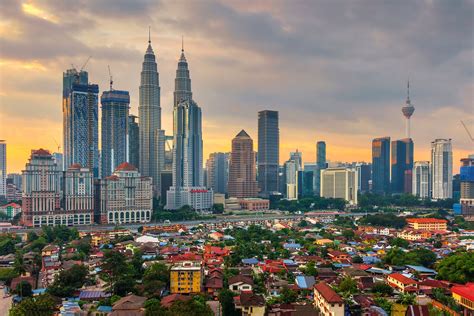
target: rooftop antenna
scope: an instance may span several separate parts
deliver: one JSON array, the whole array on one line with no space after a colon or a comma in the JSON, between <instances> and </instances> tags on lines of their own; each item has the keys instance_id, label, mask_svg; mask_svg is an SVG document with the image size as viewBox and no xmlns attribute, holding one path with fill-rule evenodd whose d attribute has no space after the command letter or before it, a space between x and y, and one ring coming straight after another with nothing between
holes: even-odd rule
<instances>
[{"instance_id":1,"label":"rooftop antenna","mask_svg":"<svg viewBox=\"0 0 474 316\"><path fill-rule=\"evenodd\" d=\"M110 67L108 64L109 79L110 87L110 91L114 90L113 89L112 87L113 85L113 78L111 72Z\"/></svg>"},{"instance_id":2,"label":"rooftop antenna","mask_svg":"<svg viewBox=\"0 0 474 316\"><path fill-rule=\"evenodd\" d=\"M80 69L79 72L83 71L83 70L88 63L92 56L89 56L85 62Z\"/></svg>"},{"instance_id":3,"label":"rooftop antenna","mask_svg":"<svg viewBox=\"0 0 474 316\"><path fill-rule=\"evenodd\" d=\"M184 52L184 36L182 36L182 52Z\"/></svg>"}]
</instances>

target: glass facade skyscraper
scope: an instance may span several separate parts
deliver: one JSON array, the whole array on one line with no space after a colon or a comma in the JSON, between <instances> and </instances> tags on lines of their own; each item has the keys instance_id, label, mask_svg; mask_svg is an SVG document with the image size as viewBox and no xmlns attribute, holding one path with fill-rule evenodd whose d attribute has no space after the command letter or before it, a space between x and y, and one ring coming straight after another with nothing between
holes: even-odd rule
<instances>
[{"instance_id":1,"label":"glass facade skyscraper","mask_svg":"<svg viewBox=\"0 0 474 316\"><path fill-rule=\"evenodd\" d=\"M101 97L102 112L101 129L101 177L104 178L112 174L120 164L127 161L128 145L127 141L128 127L128 117L130 100L129 91L112 90L108 91L104 91Z\"/></svg>"},{"instance_id":2,"label":"glass facade skyscraper","mask_svg":"<svg viewBox=\"0 0 474 316\"><path fill-rule=\"evenodd\" d=\"M135 167L139 167L139 125L137 121L138 117L134 115L129 115L128 118L128 162Z\"/></svg>"},{"instance_id":3,"label":"glass facade skyscraper","mask_svg":"<svg viewBox=\"0 0 474 316\"><path fill-rule=\"evenodd\" d=\"M278 191L278 180L279 158L279 116L278 111L265 110L258 112L258 174L258 183L260 194L261 195L267 198L270 193Z\"/></svg>"},{"instance_id":4,"label":"glass facade skyscraper","mask_svg":"<svg viewBox=\"0 0 474 316\"><path fill-rule=\"evenodd\" d=\"M63 119L64 163L64 169L67 169L71 164L78 163L92 170L94 177L99 177L98 127L98 85L94 84L88 84L88 77L87 72L83 71L78 72L76 69L69 69L63 75Z\"/></svg>"},{"instance_id":5,"label":"glass facade skyscraper","mask_svg":"<svg viewBox=\"0 0 474 316\"><path fill-rule=\"evenodd\" d=\"M452 173L453 163L451 139L436 139L431 144L431 164L432 186L432 199L443 199L452 198L453 194L453 177Z\"/></svg>"},{"instance_id":6,"label":"glass facade skyscraper","mask_svg":"<svg viewBox=\"0 0 474 316\"><path fill-rule=\"evenodd\" d=\"M383 194L389 193L390 189L390 137L383 137L374 139L373 138L372 145L372 191L376 193Z\"/></svg>"},{"instance_id":7,"label":"glass facade skyscraper","mask_svg":"<svg viewBox=\"0 0 474 316\"><path fill-rule=\"evenodd\" d=\"M414 146L413 142L411 138L404 138L406 139L396 140L392 141L391 146L391 193L401 193L405 192L405 183L409 182L411 188L411 179L404 179L407 177L411 176L411 172L413 168L414 154Z\"/></svg>"}]
</instances>

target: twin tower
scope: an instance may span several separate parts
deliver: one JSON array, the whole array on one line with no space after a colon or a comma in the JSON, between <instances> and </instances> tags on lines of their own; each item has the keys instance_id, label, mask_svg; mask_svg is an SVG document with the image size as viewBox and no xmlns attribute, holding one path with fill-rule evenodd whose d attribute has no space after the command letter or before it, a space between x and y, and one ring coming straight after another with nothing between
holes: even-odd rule
<instances>
[{"instance_id":1,"label":"twin tower","mask_svg":"<svg viewBox=\"0 0 474 316\"><path fill-rule=\"evenodd\" d=\"M173 146L172 185L167 192L166 209L175 210L187 205L198 211L210 209L213 203L213 192L203 187L203 171L202 167L203 153L202 128L202 116L200 107L192 100L191 81L187 61L182 48L176 72L173 108ZM161 110L159 76L155 55L149 38L147 49L143 61L139 91L139 120L140 126L139 143L140 157L139 168L142 175L152 177L155 195L159 196L162 188L161 177L164 168L165 156L165 133L161 125Z\"/></svg>"}]
</instances>

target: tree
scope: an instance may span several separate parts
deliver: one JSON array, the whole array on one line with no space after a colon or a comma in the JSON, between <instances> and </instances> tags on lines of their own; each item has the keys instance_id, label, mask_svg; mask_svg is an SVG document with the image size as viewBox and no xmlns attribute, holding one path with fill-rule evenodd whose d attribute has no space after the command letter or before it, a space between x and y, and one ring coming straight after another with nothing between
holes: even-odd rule
<instances>
[{"instance_id":1,"label":"tree","mask_svg":"<svg viewBox=\"0 0 474 316\"><path fill-rule=\"evenodd\" d=\"M26 281L22 281L18 283L16 287L15 292L22 297L31 297L33 293L32 292L32 287L30 283Z\"/></svg>"},{"instance_id":2,"label":"tree","mask_svg":"<svg viewBox=\"0 0 474 316\"><path fill-rule=\"evenodd\" d=\"M342 232L342 234L346 239L347 240L353 240L355 236L355 232L353 230L347 229Z\"/></svg>"},{"instance_id":3,"label":"tree","mask_svg":"<svg viewBox=\"0 0 474 316\"><path fill-rule=\"evenodd\" d=\"M311 276L315 276L315 278L318 274L317 268L315 266L315 262L311 261L307 263L304 272L305 274Z\"/></svg>"},{"instance_id":4,"label":"tree","mask_svg":"<svg viewBox=\"0 0 474 316\"><path fill-rule=\"evenodd\" d=\"M236 311L233 296L234 298L234 293L230 290L225 288L219 292L218 298L220 303L222 307L222 315L225 316L236 316L240 315L240 312Z\"/></svg>"},{"instance_id":5,"label":"tree","mask_svg":"<svg viewBox=\"0 0 474 316\"><path fill-rule=\"evenodd\" d=\"M0 256L1 256L13 253L15 252L15 243L14 239L9 236L2 236L0 239Z\"/></svg>"},{"instance_id":6,"label":"tree","mask_svg":"<svg viewBox=\"0 0 474 316\"><path fill-rule=\"evenodd\" d=\"M474 252L470 252L462 251L450 255L442 259L437 265L436 269L438 273L438 278L443 280L447 280L451 282L463 284L469 282L474 282Z\"/></svg>"},{"instance_id":7,"label":"tree","mask_svg":"<svg viewBox=\"0 0 474 316\"><path fill-rule=\"evenodd\" d=\"M382 296L389 296L393 294L393 288L387 284L382 282L378 282L376 283L375 283L371 290L374 293L378 294Z\"/></svg>"},{"instance_id":8,"label":"tree","mask_svg":"<svg viewBox=\"0 0 474 316\"><path fill-rule=\"evenodd\" d=\"M224 211L224 205L221 203L215 203L217 204L213 204L212 209L213 214L222 214Z\"/></svg>"},{"instance_id":9,"label":"tree","mask_svg":"<svg viewBox=\"0 0 474 316\"><path fill-rule=\"evenodd\" d=\"M361 256L357 255L352 258L352 263L363 263L363 260Z\"/></svg>"},{"instance_id":10,"label":"tree","mask_svg":"<svg viewBox=\"0 0 474 316\"><path fill-rule=\"evenodd\" d=\"M13 267L16 273L17 273L20 275L26 272L26 268L23 257L22 253L18 250L15 255L15 259L13 265Z\"/></svg>"},{"instance_id":11,"label":"tree","mask_svg":"<svg viewBox=\"0 0 474 316\"><path fill-rule=\"evenodd\" d=\"M375 304L385 310L385 313L386 311L388 315L391 315L392 303L386 299L384 298L378 297L374 299Z\"/></svg>"},{"instance_id":12,"label":"tree","mask_svg":"<svg viewBox=\"0 0 474 316\"><path fill-rule=\"evenodd\" d=\"M87 279L88 273L88 268L83 265L74 265L68 270L62 270L56 277L53 283L48 287L47 292L54 296L61 297L67 297L73 295L74 291L83 286Z\"/></svg>"},{"instance_id":13,"label":"tree","mask_svg":"<svg viewBox=\"0 0 474 316\"><path fill-rule=\"evenodd\" d=\"M184 301L177 301L172 304L168 311L166 315L181 316L191 316L189 315L198 316L213 316L214 314L212 310L206 303L201 301L199 295L195 295L192 300Z\"/></svg>"},{"instance_id":14,"label":"tree","mask_svg":"<svg viewBox=\"0 0 474 316\"><path fill-rule=\"evenodd\" d=\"M304 220L302 220L298 223L298 227L306 227L308 226L308 222L307 221L303 219Z\"/></svg>"},{"instance_id":15,"label":"tree","mask_svg":"<svg viewBox=\"0 0 474 316\"><path fill-rule=\"evenodd\" d=\"M405 249L409 247L409 243L408 241L398 237L396 237L390 241L390 245L393 246L402 247L400 248L405 248Z\"/></svg>"},{"instance_id":16,"label":"tree","mask_svg":"<svg viewBox=\"0 0 474 316\"><path fill-rule=\"evenodd\" d=\"M144 305L145 309L145 316L157 316L166 315L166 311L163 309L159 300L155 298L153 298L148 300L147 300Z\"/></svg>"},{"instance_id":17,"label":"tree","mask_svg":"<svg viewBox=\"0 0 474 316\"><path fill-rule=\"evenodd\" d=\"M103 274L104 279L107 281L109 290L111 292L114 294L119 294L115 290L115 285L118 281L120 279L127 276L130 272L130 268L126 262L124 255L119 252L114 250L109 251L105 252L101 267ZM122 283L120 287L122 289Z\"/></svg>"},{"instance_id":18,"label":"tree","mask_svg":"<svg viewBox=\"0 0 474 316\"><path fill-rule=\"evenodd\" d=\"M18 304L11 308L9 315L12 316L28 316L32 315L39 316L49 316L53 314L55 309L55 303L52 297L48 294L44 294L33 298L27 298L23 300Z\"/></svg>"},{"instance_id":19,"label":"tree","mask_svg":"<svg viewBox=\"0 0 474 316\"><path fill-rule=\"evenodd\" d=\"M351 294L357 293L357 282L351 278L352 277L346 276L341 282L338 287L338 291L342 293Z\"/></svg>"},{"instance_id":20,"label":"tree","mask_svg":"<svg viewBox=\"0 0 474 316\"><path fill-rule=\"evenodd\" d=\"M142 290L145 295L150 296L155 296L159 297L163 288L166 287L169 282L169 270L167 266L161 263L156 263L151 266L145 270L142 281Z\"/></svg>"},{"instance_id":21,"label":"tree","mask_svg":"<svg viewBox=\"0 0 474 316\"><path fill-rule=\"evenodd\" d=\"M279 297L279 301L280 301L287 304L296 302L297 298L298 298L298 294L297 292L286 287L282 289L282 290Z\"/></svg>"},{"instance_id":22,"label":"tree","mask_svg":"<svg viewBox=\"0 0 474 316\"><path fill-rule=\"evenodd\" d=\"M407 293L400 293L398 298L396 302L406 306L407 305L412 305L416 302L415 301L416 296L413 294Z\"/></svg>"}]
</instances>

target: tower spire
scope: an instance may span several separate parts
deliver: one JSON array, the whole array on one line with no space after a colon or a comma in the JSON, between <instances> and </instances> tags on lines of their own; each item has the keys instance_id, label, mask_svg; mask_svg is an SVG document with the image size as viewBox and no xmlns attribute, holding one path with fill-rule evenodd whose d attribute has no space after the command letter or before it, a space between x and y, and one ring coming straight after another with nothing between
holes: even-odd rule
<instances>
[{"instance_id":1,"label":"tower spire","mask_svg":"<svg viewBox=\"0 0 474 316\"><path fill-rule=\"evenodd\" d=\"M151 26L149 26L149 36L148 43L151 44Z\"/></svg>"},{"instance_id":2,"label":"tower spire","mask_svg":"<svg viewBox=\"0 0 474 316\"><path fill-rule=\"evenodd\" d=\"M410 83L408 78L407 85L407 100L410 100Z\"/></svg>"},{"instance_id":3,"label":"tower spire","mask_svg":"<svg viewBox=\"0 0 474 316\"><path fill-rule=\"evenodd\" d=\"M180 51L184 52L184 36L182 36L182 50Z\"/></svg>"}]
</instances>

